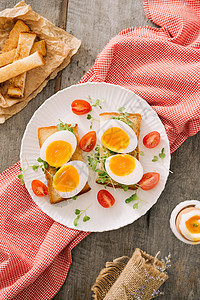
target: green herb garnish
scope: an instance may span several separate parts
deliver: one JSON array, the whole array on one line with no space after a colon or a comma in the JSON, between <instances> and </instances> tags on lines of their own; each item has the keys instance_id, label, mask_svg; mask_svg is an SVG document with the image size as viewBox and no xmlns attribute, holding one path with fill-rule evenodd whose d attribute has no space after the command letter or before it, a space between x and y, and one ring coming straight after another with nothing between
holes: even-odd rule
<instances>
[{"instance_id":1,"label":"green herb garnish","mask_svg":"<svg viewBox=\"0 0 200 300\"><path fill-rule=\"evenodd\" d=\"M159 156L154 156L152 160L152 162L159 162L164 168L168 170L165 166L163 161L166 155L165 153L165 149L163 147L161 151L158 155ZM174 173L170 170L169 171L170 173Z\"/></svg>"},{"instance_id":2,"label":"green herb garnish","mask_svg":"<svg viewBox=\"0 0 200 300\"><path fill-rule=\"evenodd\" d=\"M124 112L124 110L127 108L123 107L120 107L118 110L118 111L120 114L119 116L115 116L111 118L114 119L120 120L124 122L131 127L132 127L133 123L129 118L128 118L130 114L128 112Z\"/></svg>"},{"instance_id":3,"label":"green herb garnish","mask_svg":"<svg viewBox=\"0 0 200 300\"><path fill-rule=\"evenodd\" d=\"M91 166L92 171L97 172L98 172L98 178L97 182L100 183L105 184L104 187L111 183L114 188L115 188L112 180L106 171L97 167L99 163L102 163L105 168L105 161L106 159L109 155L108 150L105 149L102 156L100 156L99 149L100 151L100 147L98 144L95 149L95 153L91 153L88 157L88 164L90 168ZM109 151L111 155L112 152Z\"/></svg>"},{"instance_id":4,"label":"green herb garnish","mask_svg":"<svg viewBox=\"0 0 200 300\"><path fill-rule=\"evenodd\" d=\"M72 200L76 200L78 196L76 195L71 198Z\"/></svg>"},{"instance_id":5,"label":"green herb garnish","mask_svg":"<svg viewBox=\"0 0 200 300\"><path fill-rule=\"evenodd\" d=\"M129 187L128 185L120 184L119 183L120 188L121 186L125 192L128 191Z\"/></svg>"},{"instance_id":6,"label":"green herb garnish","mask_svg":"<svg viewBox=\"0 0 200 300\"><path fill-rule=\"evenodd\" d=\"M76 219L75 217L73 224L74 222L74 226L77 226L78 224L78 222L82 214L85 214L83 218L83 222L85 222L91 219L90 218L88 215L86 215L87 208L88 210L89 208L92 204L92 202L85 210L81 210L77 209L75 211L76 216L77 214Z\"/></svg>"},{"instance_id":7,"label":"green herb garnish","mask_svg":"<svg viewBox=\"0 0 200 300\"><path fill-rule=\"evenodd\" d=\"M122 106L122 108L121 106L118 110L118 112L123 112L126 108Z\"/></svg>"},{"instance_id":8,"label":"green herb garnish","mask_svg":"<svg viewBox=\"0 0 200 300\"><path fill-rule=\"evenodd\" d=\"M63 122L59 119L60 123L58 124L57 125L57 130L59 131L63 130L67 130L73 133L75 133L73 131L73 127L75 127L75 124L73 123L69 126L68 124Z\"/></svg>"},{"instance_id":9,"label":"green herb garnish","mask_svg":"<svg viewBox=\"0 0 200 300\"><path fill-rule=\"evenodd\" d=\"M88 96L89 100L91 104L91 109L92 111L92 107L100 107L98 108L102 109L102 104L104 101L104 99L96 99L94 103L91 97L92 96Z\"/></svg>"},{"instance_id":10,"label":"green herb garnish","mask_svg":"<svg viewBox=\"0 0 200 300\"><path fill-rule=\"evenodd\" d=\"M96 119L91 116L91 114L88 114L87 117L88 121L89 119L91 123L90 125L90 129L92 129L92 128L94 121L100 121Z\"/></svg>"},{"instance_id":11,"label":"green herb garnish","mask_svg":"<svg viewBox=\"0 0 200 300\"><path fill-rule=\"evenodd\" d=\"M193 227L198 227L199 225L200 224L194 223L193 222Z\"/></svg>"},{"instance_id":12,"label":"green herb garnish","mask_svg":"<svg viewBox=\"0 0 200 300\"><path fill-rule=\"evenodd\" d=\"M132 194L129 198L125 199L125 203L127 203L127 204L133 201L137 201L137 202L133 204L133 209L138 209L139 202L144 201L145 202L147 202L143 200L137 196L137 193L133 193L135 194Z\"/></svg>"},{"instance_id":13,"label":"green herb garnish","mask_svg":"<svg viewBox=\"0 0 200 300\"><path fill-rule=\"evenodd\" d=\"M24 181L24 176L25 172L29 169L27 168L32 168L34 172L35 171L38 170L39 166L40 165L36 165L30 166L27 160L26 159L27 166L19 169L21 172L22 173L17 176L20 180L20 181L23 186L25 182Z\"/></svg>"},{"instance_id":14,"label":"green herb garnish","mask_svg":"<svg viewBox=\"0 0 200 300\"><path fill-rule=\"evenodd\" d=\"M91 110L89 111L92 111L92 108L95 107L100 107L98 108L102 109L102 105L101 107L102 102L104 102L104 100L98 99L97 99L93 102L92 98L89 96L87 97L89 98L91 105ZM91 123L90 125L90 129L92 129L92 128L94 121L100 121L98 120L91 116L93 115L89 114L87 116L88 121L89 119Z\"/></svg>"},{"instance_id":15,"label":"green herb garnish","mask_svg":"<svg viewBox=\"0 0 200 300\"><path fill-rule=\"evenodd\" d=\"M144 152L143 151L139 151L139 154L142 156L144 156Z\"/></svg>"}]
</instances>

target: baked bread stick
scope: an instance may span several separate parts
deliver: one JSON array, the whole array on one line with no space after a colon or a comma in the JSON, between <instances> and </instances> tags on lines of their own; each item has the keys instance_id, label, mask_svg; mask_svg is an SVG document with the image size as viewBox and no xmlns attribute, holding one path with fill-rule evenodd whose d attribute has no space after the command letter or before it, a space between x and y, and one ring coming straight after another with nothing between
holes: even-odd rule
<instances>
[{"instance_id":1,"label":"baked bread stick","mask_svg":"<svg viewBox=\"0 0 200 300\"><path fill-rule=\"evenodd\" d=\"M19 34L23 31L30 31L30 29L23 21L19 20L15 23L15 24L12 30L10 31L9 38L7 39L3 49L2 48L2 52L6 52L14 49L17 48L18 41L19 37Z\"/></svg>"},{"instance_id":2,"label":"baked bread stick","mask_svg":"<svg viewBox=\"0 0 200 300\"><path fill-rule=\"evenodd\" d=\"M25 57L29 56L31 49L33 46L34 41L36 37L36 33L30 32L21 32L19 36L18 45L17 47L15 56L14 61L16 61ZM12 97L19 98L23 97L24 90L26 77L26 72L25 72L11 79L10 80L10 85L7 92L8 96Z\"/></svg>"},{"instance_id":3,"label":"baked bread stick","mask_svg":"<svg viewBox=\"0 0 200 300\"><path fill-rule=\"evenodd\" d=\"M0 69L0 83L10 79L19 75L30 70L40 66L44 65L45 63L44 59L41 53L37 51L31 55L22 59L15 61L11 64L8 65L1 68Z\"/></svg>"}]
</instances>

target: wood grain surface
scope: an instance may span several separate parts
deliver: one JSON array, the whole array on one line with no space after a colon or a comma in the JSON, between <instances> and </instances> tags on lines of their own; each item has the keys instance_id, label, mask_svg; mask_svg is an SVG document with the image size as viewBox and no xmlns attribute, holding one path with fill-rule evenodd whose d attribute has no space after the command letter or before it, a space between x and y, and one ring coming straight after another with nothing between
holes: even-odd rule
<instances>
[{"instance_id":1,"label":"wood grain surface","mask_svg":"<svg viewBox=\"0 0 200 300\"><path fill-rule=\"evenodd\" d=\"M91 288L99 272L104 267L105 262L124 255L131 256L135 248L138 247L154 256L160 250L162 258L171 252L172 256L172 268L168 271L169 279L160 289L166 294L159 299L168 300L196 300L200 299L200 271L199 246L187 245L174 238L169 226L170 213L175 206L182 201L190 199L198 199L200 182L199 172L200 158L199 152L200 146L200 133L195 136L191 137L172 155L171 168L174 173L170 175L166 187L158 201L148 213L132 224L118 230L102 233L92 233L72 250L72 264L65 283L53 300L77 300L92 299ZM69 66L53 80L49 82L42 92L34 99L19 113L0 126L1 156L1 172L19 160L20 147L21 141L26 125L35 111L43 102L57 91L76 83L87 71L93 64L97 55L111 38L125 28L147 25L154 26L147 18L144 13L142 1L138 0L48 0L33 0L28 2L35 11L47 18L56 25L65 29L83 41L80 50L73 58ZM0 0L0 10L13 6L18 2L11 0Z\"/></svg>"}]
</instances>

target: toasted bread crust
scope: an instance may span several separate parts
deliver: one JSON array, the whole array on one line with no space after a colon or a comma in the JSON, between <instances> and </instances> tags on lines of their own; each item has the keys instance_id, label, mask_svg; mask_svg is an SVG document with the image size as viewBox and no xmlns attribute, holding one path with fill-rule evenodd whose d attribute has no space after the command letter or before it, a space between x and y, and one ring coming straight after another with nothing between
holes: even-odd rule
<instances>
[{"instance_id":1,"label":"toasted bread crust","mask_svg":"<svg viewBox=\"0 0 200 300\"><path fill-rule=\"evenodd\" d=\"M2 52L6 52L15 49L17 47L19 35L22 31L30 31L30 29L22 20L18 20L15 24L12 30L10 31L9 38L7 39L3 49Z\"/></svg>"},{"instance_id":2,"label":"toasted bread crust","mask_svg":"<svg viewBox=\"0 0 200 300\"><path fill-rule=\"evenodd\" d=\"M128 120L129 118L132 122L132 128L135 133L137 137L137 139L139 138L141 122L141 118L142 119L140 114L136 113L135 114L129 113ZM98 116L100 116L100 122L104 121L103 122L108 120L115 116L120 116L120 114L115 112L104 112L106 113L102 113ZM99 178L97 177L96 181L97 183L102 185L106 184L107 186L112 187L119 188L123 189L121 185L115 181L113 180L112 179L113 184L105 182L105 183L98 182ZM129 155L136 157L139 161L139 149L138 144L136 148L136 149L129 153ZM137 190L138 187L134 186L136 185L131 185L130 184L129 189L133 190ZM106 148L103 146L101 146L100 149L100 154L101 156L103 152ZM104 170L103 164L102 164L98 167L103 170Z\"/></svg>"},{"instance_id":3,"label":"toasted bread crust","mask_svg":"<svg viewBox=\"0 0 200 300\"><path fill-rule=\"evenodd\" d=\"M21 32L19 36L19 38L15 56L14 61L21 59L25 57L29 56L31 50L35 39L36 37L36 33L30 32ZM15 77L10 79L9 85L8 92L7 91L8 96L18 98L22 98L24 93L25 84L26 76L26 72Z\"/></svg>"},{"instance_id":4,"label":"toasted bread crust","mask_svg":"<svg viewBox=\"0 0 200 300\"><path fill-rule=\"evenodd\" d=\"M54 175L56 170L49 168L46 173L45 171L45 175L49 192L49 199L52 204L67 200L72 198L62 198L56 191L53 187L53 179L51 175L50 174ZM47 127L42 127L38 129L38 137L40 149L46 139L51 135L56 132L57 132L57 127L55 126L51 126ZM70 160L70 161L77 160L83 161L81 150L79 146L79 144L78 125L76 124L73 128L73 130L77 140L77 146ZM87 182L84 187L77 195L77 196L85 193L89 191L91 188ZM70 124L67 125L70 126Z\"/></svg>"},{"instance_id":5,"label":"toasted bread crust","mask_svg":"<svg viewBox=\"0 0 200 300\"><path fill-rule=\"evenodd\" d=\"M41 41L38 41L34 43L32 48L30 54L32 54L37 51L42 52L40 53L44 56L46 56L46 44L44 40L39 40Z\"/></svg>"},{"instance_id":6,"label":"toasted bread crust","mask_svg":"<svg viewBox=\"0 0 200 300\"><path fill-rule=\"evenodd\" d=\"M44 65L45 63L44 59L41 53L40 52L36 52L31 55L27 57L17 60L12 63L1 68L0 69L0 83L10 79L17 76L34 68Z\"/></svg>"}]
</instances>

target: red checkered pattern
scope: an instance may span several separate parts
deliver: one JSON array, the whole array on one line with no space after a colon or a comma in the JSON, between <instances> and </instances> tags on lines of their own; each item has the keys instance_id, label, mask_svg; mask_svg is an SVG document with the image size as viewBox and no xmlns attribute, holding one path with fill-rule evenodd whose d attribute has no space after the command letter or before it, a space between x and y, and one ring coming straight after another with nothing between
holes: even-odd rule
<instances>
[{"instance_id":1,"label":"red checkered pattern","mask_svg":"<svg viewBox=\"0 0 200 300\"><path fill-rule=\"evenodd\" d=\"M146 100L158 114L165 127L170 142L171 152L175 151L188 137L196 134L200 129L200 94L199 87L200 75L199 71L200 51L200 1L192 0L150 0L144 2L145 11L149 19L163 28L152 28L147 26L139 28L128 28L112 39L98 56L94 65L87 73L80 82L94 81L99 82L105 82L120 85L131 90Z\"/></svg>"},{"instance_id":2,"label":"red checkered pattern","mask_svg":"<svg viewBox=\"0 0 200 300\"><path fill-rule=\"evenodd\" d=\"M144 6L147 15L150 20L163 28L151 28L147 26L140 28L130 28L123 31L117 36L112 39L98 56L94 65L83 78L81 82L93 81L100 82L106 82L120 85L133 91L145 99L157 112L164 124L169 138L172 152L179 147L189 135L195 135L200 128L199 111L199 80L200 40L200 2L196 0L167 0L163 1L157 0L146 0ZM0 299L36 300L51 299L57 292L65 281L71 262L71 249L89 234L67 228L53 221L38 208L32 200L25 187L21 186L18 177L20 164L18 163L0 175Z\"/></svg>"},{"instance_id":3,"label":"red checkered pattern","mask_svg":"<svg viewBox=\"0 0 200 300\"><path fill-rule=\"evenodd\" d=\"M51 299L58 291L64 282L66 278L71 262L71 249L90 233L70 229L54 221L41 211L34 202L24 186L21 186L20 181L17 177L19 173L20 164L18 163L12 167L0 174L0 266L0 299L34 300Z\"/></svg>"}]
</instances>

